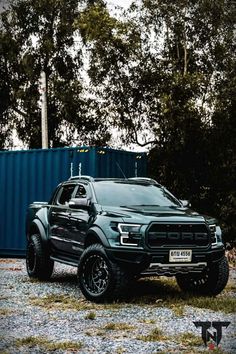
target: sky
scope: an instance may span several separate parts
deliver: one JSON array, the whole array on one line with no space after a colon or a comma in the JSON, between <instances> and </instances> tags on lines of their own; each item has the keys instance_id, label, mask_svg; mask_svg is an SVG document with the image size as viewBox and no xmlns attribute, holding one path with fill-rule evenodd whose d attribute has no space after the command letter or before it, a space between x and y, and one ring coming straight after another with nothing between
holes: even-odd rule
<instances>
[{"instance_id":1,"label":"sky","mask_svg":"<svg viewBox=\"0 0 236 354\"><path fill-rule=\"evenodd\" d=\"M108 6L117 5L121 6L125 8L128 8L129 6L132 2L132 0L107 0L107 2Z\"/></svg>"},{"instance_id":2,"label":"sky","mask_svg":"<svg viewBox=\"0 0 236 354\"><path fill-rule=\"evenodd\" d=\"M109 7L113 7L114 5L117 6L117 5L122 7L126 9L126 8L130 7L129 6L132 2L132 0L107 0L107 3ZM3 8L8 2L8 0L0 0L0 14L3 10Z\"/></svg>"},{"instance_id":3,"label":"sky","mask_svg":"<svg viewBox=\"0 0 236 354\"><path fill-rule=\"evenodd\" d=\"M0 0L0 14L4 9L4 5L5 7L8 2L8 0Z\"/></svg>"}]
</instances>

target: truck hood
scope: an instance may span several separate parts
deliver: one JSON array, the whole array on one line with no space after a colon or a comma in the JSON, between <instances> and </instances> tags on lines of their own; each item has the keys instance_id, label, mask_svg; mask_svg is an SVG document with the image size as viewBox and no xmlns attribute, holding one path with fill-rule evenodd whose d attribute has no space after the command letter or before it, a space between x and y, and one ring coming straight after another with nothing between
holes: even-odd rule
<instances>
[{"instance_id":1,"label":"truck hood","mask_svg":"<svg viewBox=\"0 0 236 354\"><path fill-rule=\"evenodd\" d=\"M102 206L102 214L109 217L122 218L124 222L131 223L135 223L148 224L151 222L186 222L203 222L212 223L215 219L202 215L188 208L178 207L140 206L128 206L118 207L106 206Z\"/></svg>"}]
</instances>

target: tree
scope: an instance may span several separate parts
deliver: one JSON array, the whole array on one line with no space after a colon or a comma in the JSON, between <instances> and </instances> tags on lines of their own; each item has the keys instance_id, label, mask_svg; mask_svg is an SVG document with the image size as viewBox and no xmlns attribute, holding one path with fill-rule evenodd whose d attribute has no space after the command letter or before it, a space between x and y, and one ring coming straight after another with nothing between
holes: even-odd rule
<instances>
[{"instance_id":1,"label":"tree","mask_svg":"<svg viewBox=\"0 0 236 354\"><path fill-rule=\"evenodd\" d=\"M235 66L233 42L235 17L233 2L226 0L218 0L213 2L209 0L182 0L174 1L142 0L139 6L136 2L124 16L122 21L116 19L109 14L104 6L98 4L87 9L83 37L90 42L91 56L89 73L97 96L101 114L123 132L123 139L125 143L135 142L141 146L150 145L150 174L168 187L180 196L184 197L192 195L193 203L198 206L205 205L204 209L222 218L223 209L217 206L226 195L226 190L234 190L230 175L228 181L230 188L220 187L224 173L230 174L234 171L232 167L235 162L229 159L230 155L235 157L235 122L233 111L232 93L235 86ZM235 193L229 196L232 207L235 202ZM102 28L102 31L95 31L91 24L96 24L96 28ZM230 219L236 214L231 213ZM215 147L216 141L220 143ZM223 192L218 195L218 190Z\"/></svg>"},{"instance_id":2,"label":"tree","mask_svg":"<svg viewBox=\"0 0 236 354\"><path fill-rule=\"evenodd\" d=\"M86 97L80 73L83 65L83 56L79 30L76 26L76 22L81 12L90 1L80 2L80 9L77 0L12 0L9 9L1 14L0 44L1 58L0 64L1 76L0 83L3 97L0 108L1 120L1 125L4 129L1 134L1 144L3 148L5 139L14 126L20 138L31 148L41 147L41 139L39 97L39 83L40 71L45 70L48 80L48 96L49 140L52 147L70 144L77 130L77 137L80 142L96 141L104 131L104 124L98 124L94 117L88 117L89 106L93 104L93 100ZM103 135L101 141L105 140L110 137Z\"/></svg>"}]
</instances>

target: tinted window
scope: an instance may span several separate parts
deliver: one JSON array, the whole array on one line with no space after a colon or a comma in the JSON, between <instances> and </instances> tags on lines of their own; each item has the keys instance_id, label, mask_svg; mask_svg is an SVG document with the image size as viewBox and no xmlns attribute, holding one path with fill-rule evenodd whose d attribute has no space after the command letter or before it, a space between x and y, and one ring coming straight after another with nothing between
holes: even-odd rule
<instances>
[{"instance_id":1,"label":"tinted window","mask_svg":"<svg viewBox=\"0 0 236 354\"><path fill-rule=\"evenodd\" d=\"M75 195L75 198L86 198L87 195L85 187L83 185L79 185Z\"/></svg>"},{"instance_id":2,"label":"tinted window","mask_svg":"<svg viewBox=\"0 0 236 354\"><path fill-rule=\"evenodd\" d=\"M65 185L67 186L62 187L62 191L57 202L62 205L68 205L69 200L72 198L72 194L75 188L75 185Z\"/></svg>"},{"instance_id":3,"label":"tinted window","mask_svg":"<svg viewBox=\"0 0 236 354\"><path fill-rule=\"evenodd\" d=\"M128 206L147 205L166 206L180 206L180 204L168 191L163 188L153 185L137 184L114 182L95 182L94 185L96 195L98 203L103 205L118 206Z\"/></svg>"}]
</instances>

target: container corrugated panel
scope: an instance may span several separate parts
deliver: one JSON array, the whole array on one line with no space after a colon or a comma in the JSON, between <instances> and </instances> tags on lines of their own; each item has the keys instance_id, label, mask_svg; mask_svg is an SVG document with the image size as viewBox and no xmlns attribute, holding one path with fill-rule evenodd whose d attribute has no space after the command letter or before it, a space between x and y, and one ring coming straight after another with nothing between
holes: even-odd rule
<instances>
[{"instance_id":1,"label":"container corrugated panel","mask_svg":"<svg viewBox=\"0 0 236 354\"><path fill-rule=\"evenodd\" d=\"M96 170L96 177L120 177L118 178L128 177L126 178L141 176L145 177L147 172L147 157L146 153L139 153L129 152L121 150L116 150L105 148L96 148L95 152L96 156L94 160L95 160Z\"/></svg>"},{"instance_id":2,"label":"container corrugated panel","mask_svg":"<svg viewBox=\"0 0 236 354\"><path fill-rule=\"evenodd\" d=\"M0 152L0 255L15 256L20 256L25 254L26 243L25 240L25 216L28 205L34 201L49 201L50 198L56 186L61 182L68 179L72 175L77 175L81 174L90 175L94 177L121 177L146 176L147 164L147 157L145 153L136 153L110 149L106 148L88 147L78 147L76 148L63 148L43 150L12 151Z\"/></svg>"}]
</instances>

